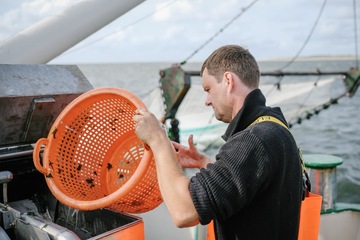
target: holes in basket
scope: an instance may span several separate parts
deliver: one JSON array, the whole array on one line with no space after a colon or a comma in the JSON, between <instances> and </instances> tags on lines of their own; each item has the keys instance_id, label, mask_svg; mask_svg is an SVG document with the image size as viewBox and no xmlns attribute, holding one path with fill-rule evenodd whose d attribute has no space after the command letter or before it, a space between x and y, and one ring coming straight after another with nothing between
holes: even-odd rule
<instances>
[{"instance_id":1,"label":"holes in basket","mask_svg":"<svg viewBox=\"0 0 360 240\"><path fill-rule=\"evenodd\" d=\"M106 99L96 102L77 113L72 122L66 123L61 143L59 148L57 165L60 170L58 175L62 182L65 190L72 196L76 195L81 199L89 197L83 194L87 191L86 195L92 194L97 195L95 188L101 188L100 175L105 156L108 150L117 139L122 135L134 130L134 124L132 118L134 111L137 109L125 99L121 98L114 98L110 99ZM127 160L125 165L133 165L131 169L127 166L118 169L118 179L128 180L136 169L138 163L134 164L135 159L140 159L143 150L133 148ZM92 187L90 192L88 188L92 184L96 185ZM89 184L89 179L92 179L91 184Z\"/></svg>"}]
</instances>

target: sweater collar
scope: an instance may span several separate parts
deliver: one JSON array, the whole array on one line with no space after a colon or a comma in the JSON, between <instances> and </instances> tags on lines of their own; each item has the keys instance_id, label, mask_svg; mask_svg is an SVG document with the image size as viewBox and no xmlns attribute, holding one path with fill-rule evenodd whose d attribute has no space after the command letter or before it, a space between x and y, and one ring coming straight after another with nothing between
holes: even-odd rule
<instances>
[{"instance_id":1,"label":"sweater collar","mask_svg":"<svg viewBox=\"0 0 360 240\"><path fill-rule=\"evenodd\" d=\"M243 107L239 111L233 119L229 124L225 133L222 137L225 141L232 135L237 132L243 130L249 126L256 118L260 116L267 111L266 102L265 96L263 94L260 89L255 89L248 94L244 101Z\"/></svg>"}]
</instances>

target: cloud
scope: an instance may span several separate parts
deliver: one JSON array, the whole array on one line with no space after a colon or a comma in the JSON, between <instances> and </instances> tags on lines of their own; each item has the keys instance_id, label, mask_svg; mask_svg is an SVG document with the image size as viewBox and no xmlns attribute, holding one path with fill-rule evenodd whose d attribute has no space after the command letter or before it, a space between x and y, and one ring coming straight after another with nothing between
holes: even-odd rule
<instances>
[{"instance_id":1,"label":"cloud","mask_svg":"<svg viewBox=\"0 0 360 240\"><path fill-rule=\"evenodd\" d=\"M167 4L163 3L159 3L161 4L157 4L155 8L154 20L157 21L165 21L169 19L171 15L171 9L167 8Z\"/></svg>"},{"instance_id":2,"label":"cloud","mask_svg":"<svg viewBox=\"0 0 360 240\"><path fill-rule=\"evenodd\" d=\"M190 59L196 61L201 60L219 46L230 43L246 46L259 58L284 57L292 57L304 43L319 13L324 0L296 0L292 1L284 0L258 1L231 24L219 33L221 29L254 0L226 0L222 1L214 0L147 0L138 6L74 47L73 51L59 58L68 61L93 61L107 61L111 52L116 51L123 53L118 61L125 61L129 59L140 60L153 57L154 61L170 59L181 59L190 55L207 41L210 41ZM354 38L354 24L352 3L339 0L328 1L318 25L314 33L302 54L314 55L339 53L348 54L353 52ZM76 4L79 0L4 0L8 7L2 5L0 12L0 41L22 30L40 20L64 9L72 4ZM360 5L357 5L358 11L358 15L360 11ZM95 56L95 52L101 55Z\"/></svg>"},{"instance_id":3,"label":"cloud","mask_svg":"<svg viewBox=\"0 0 360 240\"><path fill-rule=\"evenodd\" d=\"M64 9L72 4L80 1L78 0L31 0L33 1L27 0L29 1L20 1L19 6L13 6L14 8L7 8L4 13L0 17L0 40L4 40L5 38L9 37L14 34L23 30L35 23Z\"/></svg>"},{"instance_id":4,"label":"cloud","mask_svg":"<svg viewBox=\"0 0 360 240\"><path fill-rule=\"evenodd\" d=\"M72 0L74 1L68 0L55 0L51 1L45 0L33 0L35 1L26 2L22 4L21 8L24 12L24 15L29 14L29 13L34 15L35 16L43 17L44 16L50 15L57 12L58 11L63 9L71 4L72 4L78 1Z\"/></svg>"}]
</instances>

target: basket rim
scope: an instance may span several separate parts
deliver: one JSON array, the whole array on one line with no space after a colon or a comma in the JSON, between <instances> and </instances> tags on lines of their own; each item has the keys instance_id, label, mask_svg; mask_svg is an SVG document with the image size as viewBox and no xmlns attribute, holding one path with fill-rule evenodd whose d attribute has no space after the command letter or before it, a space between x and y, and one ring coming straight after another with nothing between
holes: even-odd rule
<instances>
[{"instance_id":1,"label":"basket rim","mask_svg":"<svg viewBox=\"0 0 360 240\"><path fill-rule=\"evenodd\" d=\"M119 199L128 194L133 188L135 186L141 181L141 176L145 174L152 158L152 151L148 150L145 150L141 161L132 177L120 188L112 193L108 195L98 199L94 200L80 200L69 197L60 190L52 179L53 178L46 178L50 190L59 201L68 206L75 209L84 210L94 210L107 207L115 203Z\"/></svg>"},{"instance_id":2,"label":"basket rim","mask_svg":"<svg viewBox=\"0 0 360 240\"><path fill-rule=\"evenodd\" d=\"M140 162L137 168L132 176L122 187L108 195L96 200L79 200L71 198L58 188L53 179L45 176L49 188L53 195L62 203L70 207L81 210L93 210L107 207L112 204L116 203L116 201L130 192L141 180L141 176L145 175L153 157L151 149L144 147L144 153ZM67 114L75 107L82 102L92 97L104 94L110 94L119 95L127 99L134 104L136 108L146 108L145 104L134 94L124 89L111 87L103 87L91 90L82 94L73 100L70 104L66 106L56 119L51 128L47 137L47 143L44 150L43 163L43 167L45 171L44 175L52 172L49 162L49 153L54 138L54 134L52 134ZM39 157L39 153L34 151L34 163ZM36 144L45 144L40 138ZM34 149L40 149L40 145L38 147Z\"/></svg>"}]
</instances>

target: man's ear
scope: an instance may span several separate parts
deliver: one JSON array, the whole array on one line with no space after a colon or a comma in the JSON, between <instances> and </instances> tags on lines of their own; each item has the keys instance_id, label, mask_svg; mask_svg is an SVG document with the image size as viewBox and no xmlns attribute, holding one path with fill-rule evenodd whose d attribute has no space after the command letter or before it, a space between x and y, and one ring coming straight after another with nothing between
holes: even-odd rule
<instances>
[{"instance_id":1,"label":"man's ear","mask_svg":"<svg viewBox=\"0 0 360 240\"><path fill-rule=\"evenodd\" d=\"M230 72L225 72L224 75L224 80L227 85L227 86L230 92L231 91L232 91L234 87L234 79L235 81L233 74Z\"/></svg>"}]
</instances>

